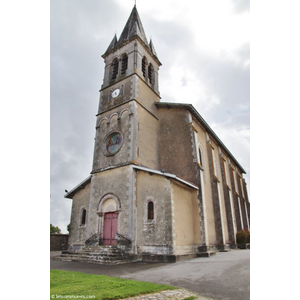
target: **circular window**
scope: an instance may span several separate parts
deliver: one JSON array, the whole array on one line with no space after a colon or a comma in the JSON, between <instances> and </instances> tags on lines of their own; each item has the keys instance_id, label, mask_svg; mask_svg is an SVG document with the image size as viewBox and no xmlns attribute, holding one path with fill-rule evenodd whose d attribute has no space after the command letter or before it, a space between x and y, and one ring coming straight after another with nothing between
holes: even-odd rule
<instances>
[{"instance_id":1,"label":"circular window","mask_svg":"<svg viewBox=\"0 0 300 300\"><path fill-rule=\"evenodd\" d=\"M122 146L123 142L123 134L119 132L113 132L109 134L108 134L106 138L104 139L103 146L104 155L109 156L114 155L119 151Z\"/></svg>"}]
</instances>

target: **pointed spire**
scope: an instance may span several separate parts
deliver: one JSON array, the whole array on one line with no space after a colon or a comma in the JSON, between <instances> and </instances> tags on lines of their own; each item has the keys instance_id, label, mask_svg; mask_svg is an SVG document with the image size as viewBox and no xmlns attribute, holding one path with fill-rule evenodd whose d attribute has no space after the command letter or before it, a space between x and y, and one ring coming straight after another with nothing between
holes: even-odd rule
<instances>
[{"instance_id":1,"label":"pointed spire","mask_svg":"<svg viewBox=\"0 0 300 300\"><path fill-rule=\"evenodd\" d=\"M153 44L152 39L150 39L149 46L150 49L153 55L157 57L157 54Z\"/></svg>"},{"instance_id":2,"label":"pointed spire","mask_svg":"<svg viewBox=\"0 0 300 300\"><path fill-rule=\"evenodd\" d=\"M114 49L117 44L118 40L117 42L117 37L115 33L113 40L112 38L112 40L105 53L106 53L111 50Z\"/></svg>"},{"instance_id":3,"label":"pointed spire","mask_svg":"<svg viewBox=\"0 0 300 300\"><path fill-rule=\"evenodd\" d=\"M118 42L118 46L130 40L133 36L138 36L147 46L148 44L144 29L136 7L136 5L135 4L132 11L124 28Z\"/></svg>"},{"instance_id":4,"label":"pointed spire","mask_svg":"<svg viewBox=\"0 0 300 300\"><path fill-rule=\"evenodd\" d=\"M139 38L147 49L152 53L154 57L161 66L161 64L159 60L158 60L156 52L151 38L149 44L140 18L135 4L125 26L123 30L119 39L119 41L116 36L116 34L114 37L106 51L102 56L104 58L110 53L114 51L118 48L120 47L134 38Z\"/></svg>"}]
</instances>

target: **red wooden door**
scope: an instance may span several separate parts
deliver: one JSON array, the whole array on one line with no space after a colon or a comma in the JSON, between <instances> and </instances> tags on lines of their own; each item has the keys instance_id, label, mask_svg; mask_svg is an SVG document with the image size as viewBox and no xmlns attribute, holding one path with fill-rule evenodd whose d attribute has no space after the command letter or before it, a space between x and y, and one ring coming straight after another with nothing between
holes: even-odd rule
<instances>
[{"instance_id":1,"label":"red wooden door","mask_svg":"<svg viewBox=\"0 0 300 300\"><path fill-rule=\"evenodd\" d=\"M114 212L108 212L110 213L105 213L104 218L103 240L103 244L106 245L114 245L115 241L115 236L117 232L118 214Z\"/></svg>"}]
</instances>

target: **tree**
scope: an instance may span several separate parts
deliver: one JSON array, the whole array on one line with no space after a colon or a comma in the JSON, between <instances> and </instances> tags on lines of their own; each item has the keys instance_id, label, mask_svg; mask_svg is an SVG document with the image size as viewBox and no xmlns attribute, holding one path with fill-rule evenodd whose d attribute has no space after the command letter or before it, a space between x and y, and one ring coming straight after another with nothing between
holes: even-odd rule
<instances>
[{"instance_id":1,"label":"tree","mask_svg":"<svg viewBox=\"0 0 300 300\"><path fill-rule=\"evenodd\" d=\"M57 234L61 233L61 230L57 227L56 227L51 224L50 225L50 234Z\"/></svg>"}]
</instances>

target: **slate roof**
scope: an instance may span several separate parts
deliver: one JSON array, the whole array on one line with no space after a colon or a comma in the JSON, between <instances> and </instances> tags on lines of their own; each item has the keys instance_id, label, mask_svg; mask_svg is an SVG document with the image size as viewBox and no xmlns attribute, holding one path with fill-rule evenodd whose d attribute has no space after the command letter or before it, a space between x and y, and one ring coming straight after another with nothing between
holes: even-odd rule
<instances>
[{"instance_id":1,"label":"slate roof","mask_svg":"<svg viewBox=\"0 0 300 300\"><path fill-rule=\"evenodd\" d=\"M118 42L117 46L119 46L125 43L131 39L132 37L137 36L147 45L149 45L148 44L145 32L138 13L136 6L135 5L130 15L121 35Z\"/></svg>"},{"instance_id":2,"label":"slate roof","mask_svg":"<svg viewBox=\"0 0 300 300\"><path fill-rule=\"evenodd\" d=\"M135 5L120 36L119 40L118 40L116 35L115 35L106 51L102 56L104 58L110 53L114 51L118 48L135 38L138 38L150 52L158 62L161 66L161 64L157 56L152 40L148 43L146 35L140 18L137 10L136 5Z\"/></svg>"}]
</instances>

